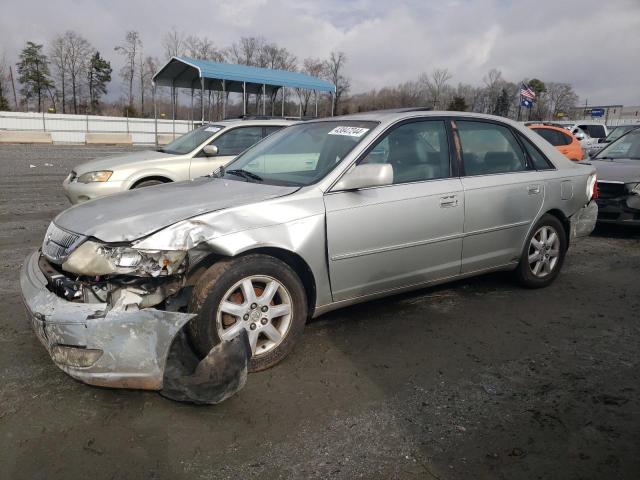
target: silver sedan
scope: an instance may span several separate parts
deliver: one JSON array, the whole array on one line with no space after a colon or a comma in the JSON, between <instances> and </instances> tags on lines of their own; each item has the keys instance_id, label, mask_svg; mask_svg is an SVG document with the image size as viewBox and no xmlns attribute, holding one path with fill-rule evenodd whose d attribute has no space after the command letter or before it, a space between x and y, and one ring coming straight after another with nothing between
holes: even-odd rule
<instances>
[{"instance_id":1,"label":"silver sedan","mask_svg":"<svg viewBox=\"0 0 640 480\"><path fill-rule=\"evenodd\" d=\"M219 167L225 165L240 153L270 134L294 122L283 119L238 119L222 121L205 125L179 137L169 144L158 150L141 151L92 160L76 166L63 183L63 188L67 197L73 204L128 190L195 178L201 176L210 174Z\"/></svg>"},{"instance_id":2,"label":"silver sedan","mask_svg":"<svg viewBox=\"0 0 640 480\"><path fill-rule=\"evenodd\" d=\"M503 118L476 114L409 109L368 113L306 122L281 130L240 155L215 177L124 193L77 206L61 213L52 221L41 249L27 258L21 277L22 292L35 329L57 365L73 376L88 383L118 387L178 390L170 359L188 354L197 359L185 374L192 385L205 369L223 365L228 386L218 400L238 389L244 381L229 378L275 365L291 352L308 319L347 305L497 270L512 270L520 283L527 288L547 287L558 277L571 241L592 231L598 211L592 199L596 182L595 167L573 163L528 128ZM237 349L246 348L247 363ZM224 349L235 348L233 356Z\"/></svg>"}]
</instances>

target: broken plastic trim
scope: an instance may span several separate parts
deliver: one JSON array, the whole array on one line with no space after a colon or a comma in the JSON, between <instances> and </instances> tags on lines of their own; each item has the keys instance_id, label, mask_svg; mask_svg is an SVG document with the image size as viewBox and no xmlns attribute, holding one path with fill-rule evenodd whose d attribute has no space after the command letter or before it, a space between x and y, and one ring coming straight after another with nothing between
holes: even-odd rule
<instances>
[{"instance_id":1,"label":"broken plastic trim","mask_svg":"<svg viewBox=\"0 0 640 480\"><path fill-rule=\"evenodd\" d=\"M232 396L244 387L247 378L249 362L252 354L248 336L244 329L235 337L228 341L223 341L214 347L204 359L200 360L191 347L183 328L176 336L171 346L164 372L163 387L159 394L173 400L198 404L217 404Z\"/></svg>"}]
</instances>

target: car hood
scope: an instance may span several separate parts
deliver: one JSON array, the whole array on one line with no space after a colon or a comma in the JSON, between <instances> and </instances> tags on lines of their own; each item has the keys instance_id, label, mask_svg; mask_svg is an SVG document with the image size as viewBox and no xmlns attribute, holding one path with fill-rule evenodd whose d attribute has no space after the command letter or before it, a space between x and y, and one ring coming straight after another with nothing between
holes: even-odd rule
<instances>
[{"instance_id":1,"label":"car hood","mask_svg":"<svg viewBox=\"0 0 640 480\"><path fill-rule=\"evenodd\" d=\"M131 152L123 154L110 156L92 160L79 164L73 169L78 176L91 171L110 170L114 170L119 167L124 166L128 166L135 163L152 160L159 160L163 159L176 158L176 156L171 154L150 150Z\"/></svg>"},{"instance_id":2,"label":"car hood","mask_svg":"<svg viewBox=\"0 0 640 480\"><path fill-rule=\"evenodd\" d=\"M611 181L629 183L640 182L640 160L626 159L605 160L591 159L586 162L596 167L598 180L603 181Z\"/></svg>"},{"instance_id":3,"label":"car hood","mask_svg":"<svg viewBox=\"0 0 640 480\"><path fill-rule=\"evenodd\" d=\"M296 191L298 187L277 186L204 177L191 181L179 182L137 189L97 199L76 205L60 213L53 221L56 225L68 231L96 238L105 242L131 242L182 220L215 211L262 201L290 194Z\"/></svg>"}]
</instances>

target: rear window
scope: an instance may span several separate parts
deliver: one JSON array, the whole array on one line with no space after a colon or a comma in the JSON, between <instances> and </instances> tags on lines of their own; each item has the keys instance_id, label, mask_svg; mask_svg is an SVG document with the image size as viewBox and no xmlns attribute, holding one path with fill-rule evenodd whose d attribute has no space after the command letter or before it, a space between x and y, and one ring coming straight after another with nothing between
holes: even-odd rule
<instances>
[{"instance_id":1,"label":"rear window","mask_svg":"<svg viewBox=\"0 0 640 480\"><path fill-rule=\"evenodd\" d=\"M593 138L605 138L606 134L604 126L600 125L594 125L586 124L584 125L579 125L580 128L588 133L589 136Z\"/></svg>"},{"instance_id":2,"label":"rear window","mask_svg":"<svg viewBox=\"0 0 640 480\"><path fill-rule=\"evenodd\" d=\"M544 170L551 169L555 168L547 159L533 144L533 143L522 135L518 134L519 137L533 165L536 170Z\"/></svg>"},{"instance_id":3,"label":"rear window","mask_svg":"<svg viewBox=\"0 0 640 480\"><path fill-rule=\"evenodd\" d=\"M552 145L555 146L560 146L567 145L571 143L570 137L556 130L547 128L535 128L534 131L540 135Z\"/></svg>"}]
</instances>

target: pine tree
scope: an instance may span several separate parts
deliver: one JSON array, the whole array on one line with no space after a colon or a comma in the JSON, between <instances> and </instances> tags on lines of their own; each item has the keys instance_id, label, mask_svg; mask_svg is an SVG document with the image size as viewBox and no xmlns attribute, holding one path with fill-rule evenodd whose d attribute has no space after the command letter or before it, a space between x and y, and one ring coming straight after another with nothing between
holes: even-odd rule
<instances>
[{"instance_id":1,"label":"pine tree","mask_svg":"<svg viewBox=\"0 0 640 480\"><path fill-rule=\"evenodd\" d=\"M101 96L107 92L106 84L111 81L112 68L109 62L101 57L97 50L91 57L87 74L88 76L88 84L90 100L90 108L92 113L99 111L99 101Z\"/></svg>"},{"instance_id":2,"label":"pine tree","mask_svg":"<svg viewBox=\"0 0 640 480\"><path fill-rule=\"evenodd\" d=\"M42 52L43 45L39 45L28 40L25 47L20 54L20 60L17 65L19 76L19 80L22 85L21 94L27 104L31 98L37 98L38 111L42 111L43 103L42 98L47 92L55 108L55 100L51 90L53 87L53 82L50 77L48 57Z\"/></svg>"},{"instance_id":3,"label":"pine tree","mask_svg":"<svg viewBox=\"0 0 640 480\"><path fill-rule=\"evenodd\" d=\"M510 108L510 99L509 94L505 88L502 88L501 92L498 98L497 98L493 113L495 115L506 117L508 117Z\"/></svg>"},{"instance_id":4,"label":"pine tree","mask_svg":"<svg viewBox=\"0 0 640 480\"><path fill-rule=\"evenodd\" d=\"M4 83L4 77L2 69L0 69L0 111L9 111L10 109L8 101L6 97L5 98ZM3 66L1 65L0 65L1 68Z\"/></svg>"},{"instance_id":5,"label":"pine tree","mask_svg":"<svg viewBox=\"0 0 640 480\"><path fill-rule=\"evenodd\" d=\"M459 96L454 96L447 109L450 111L467 111L468 107L464 98L465 97Z\"/></svg>"}]
</instances>

